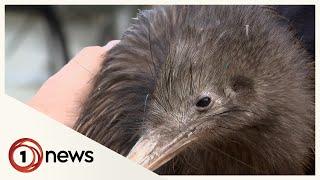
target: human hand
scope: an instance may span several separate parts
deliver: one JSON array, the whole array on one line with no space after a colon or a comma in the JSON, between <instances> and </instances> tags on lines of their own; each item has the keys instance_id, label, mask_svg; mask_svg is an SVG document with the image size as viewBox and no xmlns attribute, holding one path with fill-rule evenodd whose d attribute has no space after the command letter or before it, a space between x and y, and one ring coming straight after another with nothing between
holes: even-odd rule
<instances>
[{"instance_id":1,"label":"human hand","mask_svg":"<svg viewBox=\"0 0 320 180\"><path fill-rule=\"evenodd\" d=\"M106 46L102 47L98 46L87 47L83 49L73 58L59 71L48 79L41 87L36 94L27 104L32 107L58 121L70 127L73 127L79 115L82 105L89 93L92 87L92 79L99 70L102 62L110 49L119 42L119 40L115 40L109 42Z\"/></svg>"}]
</instances>

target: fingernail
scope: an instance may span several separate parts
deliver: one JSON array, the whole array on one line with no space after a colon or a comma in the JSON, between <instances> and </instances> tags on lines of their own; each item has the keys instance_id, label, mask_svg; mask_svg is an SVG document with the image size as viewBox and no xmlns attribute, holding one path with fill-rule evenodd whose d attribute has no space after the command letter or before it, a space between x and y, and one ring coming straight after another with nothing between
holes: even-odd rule
<instances>
[{"instance_id":1,"label":"fingernail","mask_svg":"<svg viewBox=\"0 0 320 180\"><path fill-rule=\"evenodd\" d=\"M103 47L108 51L114 46L120 42L120 40L113 40L109 42Z\"/></svg>"}]
</instances>

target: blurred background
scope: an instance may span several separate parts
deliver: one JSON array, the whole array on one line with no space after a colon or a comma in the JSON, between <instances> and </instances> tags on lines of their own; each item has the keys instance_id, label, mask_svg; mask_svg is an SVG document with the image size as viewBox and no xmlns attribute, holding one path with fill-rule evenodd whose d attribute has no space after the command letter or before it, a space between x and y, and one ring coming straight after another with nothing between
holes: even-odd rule
<instances>
[{"instance_id":1,"label":"blurred background","mask_svg":"<svg viewBox=\"0 0 320 180\"><path fill-rule=\"evenodd\" d=\"M150 7L146 6L114 6L110 5L106 6L87 6L59 6L44 6L5 6L5 90L7 94L19 100L24 102L30 99L40 87L44 81L58 70L71 58L84 47L88 46L97 45L104 46L109 40L119 39L129 24L131 19L135 17L139 9L143 10Z\"/></svg>"},{"instance_id":2,"label":"blurred background","mask_svg":"<svg viewBox=\"0 0 320 180\"><path fill-rule=\"evenodd\" d=\"M80 6L74 5L66 6L62 5L54 6L7 6L5 8L5 90L7 94L19 100L24 102L30 99L36 92L45 80L60 69L71 58L84 47L88 46L97 45L104 46L109 40L119 39L121 35L129 25L132 18L136 17L137 11L145 9L150 9L150 6L134 6L128 5L124 6L102 5L97 6L93 5L88 5ZM310 55L314 56L315 16L315 10L314 5L306 5L302 6L296 5L280 5L271 7L286 19L283 23L289 23L306 49L309 51Z\"/></svg>"}]
</instances>

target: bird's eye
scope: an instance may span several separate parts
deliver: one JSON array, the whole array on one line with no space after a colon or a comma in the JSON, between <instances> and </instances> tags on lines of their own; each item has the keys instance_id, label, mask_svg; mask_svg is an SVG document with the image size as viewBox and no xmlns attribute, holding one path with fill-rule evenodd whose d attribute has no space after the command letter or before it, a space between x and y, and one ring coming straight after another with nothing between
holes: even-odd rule
<instances>
[{"instance_id":1,"label":"bird's eye","mask_svg":"<svg viewBox=\"0 0 320 180\"><path fill-rule=\"evenodd\" d=\"M196 108L197 106L198 110L205 110L208 106L209 108L209 106L211 102L211 98L207 96L205 97L203 97L199 99L196 103Z\"/></svg>"}]
</instances>

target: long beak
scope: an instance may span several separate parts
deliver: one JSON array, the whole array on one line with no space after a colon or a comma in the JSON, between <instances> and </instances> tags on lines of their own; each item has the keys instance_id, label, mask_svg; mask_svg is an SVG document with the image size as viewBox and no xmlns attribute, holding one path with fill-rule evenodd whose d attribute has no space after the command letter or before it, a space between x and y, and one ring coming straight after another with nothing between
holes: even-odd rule
<instances>
[{"instance_id":1,"label":"long beak","mask_svg":"<svg viewBox=\"0 0 320 180\"><path fill-rule=\"evenodd\" d=\"M191 137L192 133L181 133L168 143L164 143L164 140L160 136L154 135L156 133L149 133L141 137L135 145L131 150L127 156L130 159L134 161L148 169L152 171L156 170L158 168L170 160L183 150L187 145L195 139L194 137Z\"/></svg>"}]
</instances>

